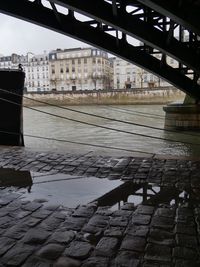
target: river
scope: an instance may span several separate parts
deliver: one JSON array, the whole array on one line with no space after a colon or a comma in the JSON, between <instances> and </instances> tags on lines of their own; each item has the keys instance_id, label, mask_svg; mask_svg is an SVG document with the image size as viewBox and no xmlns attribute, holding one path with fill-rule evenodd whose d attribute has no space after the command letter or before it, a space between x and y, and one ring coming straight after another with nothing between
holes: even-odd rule
<instances>
[{"instance_id":1,"label":"river","mask_svg":"<svg viewBox=\"0 0 200 267\"><path fill-rule=\"evenodd\" d=\"M155 154L185 156L200 156L199 143L200 145L200 135L197 133L188 133L191 135L186 135L182 133L167 132L163 130L158 130L134 125L134 123L151 126L163 129L164 125L164 114L162 105L140 105L106 106L73 106L68 107L80 111L95 114L123 121L127 121L129 124L98 118L50 106L34 107L39 110L58 115L58 117L52 116L28 109L24 109L24 133L26 134L51 138L104 146L110 146L130 150L151 153ZM119 150L114 150L106 148L101 148L55 141L51 140L46 140L25 136L25 143L26 147L40 151L49 150L61 153L85 153L93 151L93 153L104 155L132 155L134 152ZM155 139L126 133L122 133L106 129L91 126L67 120L59 117L60 116L67 117L73 119L100 125L100 126L113 128L138 134L146 135L161 138ZM171 142L169 139L177 140L179 142ZM136 152L137 155L143 155L143 153ZM194 143L194 145L184 143Z\"/></svg>"}]
</instances>

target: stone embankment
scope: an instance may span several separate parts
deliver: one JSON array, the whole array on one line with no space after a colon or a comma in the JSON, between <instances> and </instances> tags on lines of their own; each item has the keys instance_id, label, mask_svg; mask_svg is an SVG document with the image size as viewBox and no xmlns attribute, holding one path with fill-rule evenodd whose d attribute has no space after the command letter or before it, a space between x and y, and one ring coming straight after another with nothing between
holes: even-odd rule
<instances>
[{"instance_id":1,"label":"stone embankment","mask_svg":"<svg viewBox=\"0 0 200 267\"><path fill-rule=\"evenodd\" d=\"M120 90L118 89L106 91L102 90L103 91L81 91L71 92L73 91L65 92L41 92L33 93L35 92L25 94L26 97L32 98L36 100L40 100L49 103L65 105L83 105L110 104L108 105L115 104L122 104L120 105L129 104L166 104L175 101L183 101L185 94L179 90L173 87L164 87L166 88L138 89L132 89ZM29 100L25 98L23 103L26 105L40 105L39 103Z\"/></svg>"},{"instance_id":2,"label":"stone embankment","mask_svg":"<svg viewBox=\"0 0 200 267\"><path fill-rule=\"evenodd\" d=\"M183 266L200 266L199 244L200 224L199 175L200 161L181 159L141 158L130 157L116 158L87 155L76 155L32 152L22 148L1 148L0 165L4 168L14 168L20 170L29 170L43 172L65 173L73 175L92 176L96 179L120 179L129 185L133 184L141 190L133 192L138 198L143 196L143 201L137 205L128 200L117 210L107 207L98 206L98 201L72 209L57 205L43 206L42 200L28 201L23 200L23 190L17 190L13 188L0 188L0 266L21 266L25 267L38 266L51 266L60 267L64 266L101 267L139 267L172 266L176 267Z\"/></svg>"}]
</instances>

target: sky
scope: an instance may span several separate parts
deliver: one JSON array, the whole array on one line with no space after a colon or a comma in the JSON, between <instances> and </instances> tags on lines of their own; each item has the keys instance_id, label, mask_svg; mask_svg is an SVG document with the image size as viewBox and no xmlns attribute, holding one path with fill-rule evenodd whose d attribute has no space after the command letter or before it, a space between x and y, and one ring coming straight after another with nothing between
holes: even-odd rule
<instances>
[{"instance_id":1,"label":"sky","mask_svg":"<svg viewBox=\"0 0 200 267\"><path fill-rule=\"evenodd\" d=\"M0 13L0 54L3 54L5 56L9 55L13 53L22 54L26 54L30 52L37 54L43 53L46 49L47 52L53 50L57 48L61 48L61 49L65 48L84 47L89 46L86 44L66 36L57 33L22 20L17 19Z\"/></svg>"}]
</instances>

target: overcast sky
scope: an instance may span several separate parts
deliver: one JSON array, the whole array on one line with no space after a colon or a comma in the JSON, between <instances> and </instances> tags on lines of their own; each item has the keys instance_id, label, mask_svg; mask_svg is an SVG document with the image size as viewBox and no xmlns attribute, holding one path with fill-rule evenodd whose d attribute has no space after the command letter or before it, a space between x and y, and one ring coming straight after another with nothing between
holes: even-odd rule
<instances>
[{"instance_id":1,"label":"overcast sky","mask_svg":"<svg viewBox=\"0 0 200 267\"><path fill-rule=\"evenodd\" d=\"M0 54L3 54L4 56L9 55L13 53L21 54L25 54L28 52L32 52L36 54L43 53L44 50L49 51L58 48L84 47L88 45L87 44L80 42L68 37L46 29L35 25L0 13Z\"/></svg>"}]
</instances>

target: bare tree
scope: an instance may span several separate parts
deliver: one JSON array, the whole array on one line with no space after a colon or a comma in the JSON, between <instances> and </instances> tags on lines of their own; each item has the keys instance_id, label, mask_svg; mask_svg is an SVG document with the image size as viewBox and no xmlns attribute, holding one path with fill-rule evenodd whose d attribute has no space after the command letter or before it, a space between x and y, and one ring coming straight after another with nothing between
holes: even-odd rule
<instances>
[{"instance_id":1,"label":"bare tree","mask_svg":"<svg viewBox=\"0 0 200 267\"><path fill-rule=\"evenodd\" d=\"M144 78L145 70L141 68L138 69L138 74L140 81L140 87L143 88Z\"/></svg>"}]
</instances>

